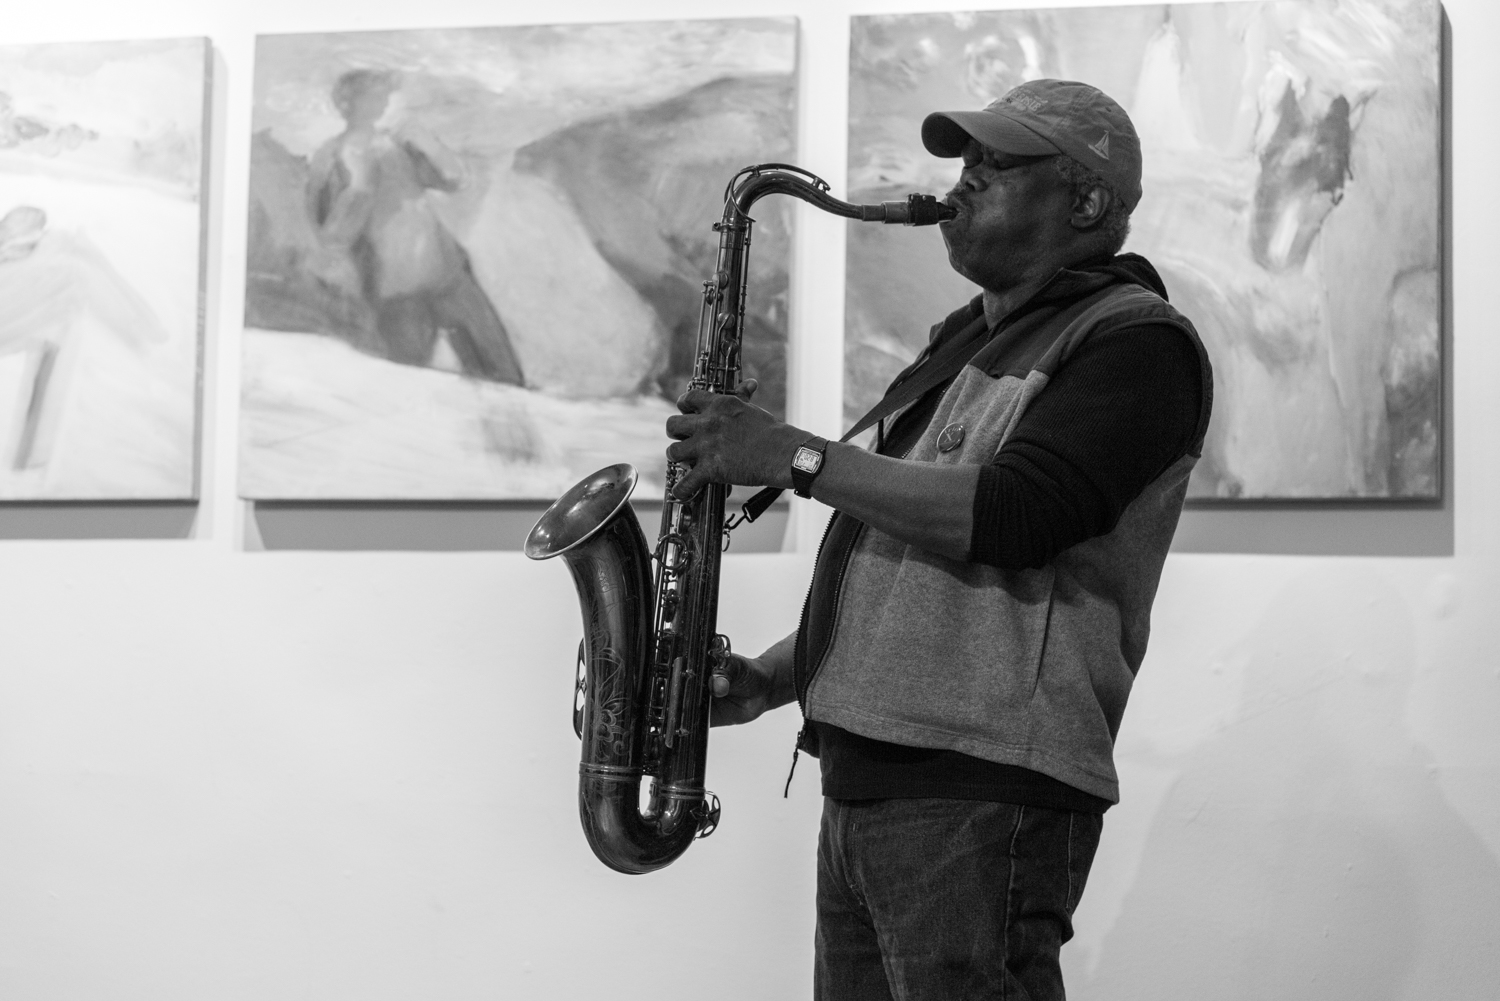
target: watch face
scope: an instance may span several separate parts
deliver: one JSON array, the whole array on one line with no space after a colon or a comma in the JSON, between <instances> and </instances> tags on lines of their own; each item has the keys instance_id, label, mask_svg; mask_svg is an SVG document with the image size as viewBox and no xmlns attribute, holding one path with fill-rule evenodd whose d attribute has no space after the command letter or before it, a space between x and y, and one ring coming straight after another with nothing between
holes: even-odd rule
<instances>
[{"instance_id":1,"label":"watch face","mask_svg":"<svg viewBox=\"0 0 1500 1001\"><path fill-rule=\"evenodd\" d=\"M806 473L816 473L820 467L823 455L815 449L804 446L799 448L792 461L793 468Z\"/></svg>"}]
</instances>

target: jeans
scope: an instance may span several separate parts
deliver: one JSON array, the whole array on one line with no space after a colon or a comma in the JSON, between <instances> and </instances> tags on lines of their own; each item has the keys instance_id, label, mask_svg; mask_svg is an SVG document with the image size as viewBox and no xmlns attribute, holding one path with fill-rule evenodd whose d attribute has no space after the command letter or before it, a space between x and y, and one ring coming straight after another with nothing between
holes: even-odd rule
<instances>
[{"instance_id":1,"label":"jeans","mask_svg":"<svg viewBox=\"0 0 1500 1001\"><path fill-rule=\"evenodd\" d=\"M1102 828L1102 815L999 803L943 799L825 800L819 840L814 1001L957 1001L983 998L1010 1001L1060 1001L1065 997L1059 963L1060 946L1072 937L1071 916L1081 896Z\"/></svg>"}]
</instances>

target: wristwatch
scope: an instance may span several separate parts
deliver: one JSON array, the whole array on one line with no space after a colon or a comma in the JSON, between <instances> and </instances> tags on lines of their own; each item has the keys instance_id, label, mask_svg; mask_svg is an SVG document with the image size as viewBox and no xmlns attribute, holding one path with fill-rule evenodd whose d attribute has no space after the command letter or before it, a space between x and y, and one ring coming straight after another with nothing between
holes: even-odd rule
<instances>
[{"instance_id":1,"label":"wristwatch","mask_svg":"<svg viewBox=\"0 0 1500 1001\"><path fill-rule=\"evenodd\" d=\"M829 443L827 439L815 436L800 446L794 454L791 463L791 475L794 492L798 497L810 498L813 482L823 467L825 451Z\"/></svg>"}]
</instances>

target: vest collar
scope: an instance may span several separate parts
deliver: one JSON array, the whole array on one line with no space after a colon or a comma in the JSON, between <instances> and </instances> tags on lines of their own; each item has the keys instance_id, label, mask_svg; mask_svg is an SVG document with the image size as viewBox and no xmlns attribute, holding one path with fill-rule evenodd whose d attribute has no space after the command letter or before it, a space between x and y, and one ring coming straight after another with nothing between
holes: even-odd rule
<instances>
[{"instance_id":1,"label":"vest collar","mask_svg":"<svg viewBox=\"0 0 1500 1001\"><path fill-rule=\"evenodd\" d=\"M1140 254L1127 253L1081 263L1073 268L1061 268L1030 298L1015 309L997 325L997 330L1039 306L1067 304L1114 284L1139 284L1167 301L1167 290L1154 266ZM969 305L982 313L982 294Z\"/></svg>"}]
</instances>

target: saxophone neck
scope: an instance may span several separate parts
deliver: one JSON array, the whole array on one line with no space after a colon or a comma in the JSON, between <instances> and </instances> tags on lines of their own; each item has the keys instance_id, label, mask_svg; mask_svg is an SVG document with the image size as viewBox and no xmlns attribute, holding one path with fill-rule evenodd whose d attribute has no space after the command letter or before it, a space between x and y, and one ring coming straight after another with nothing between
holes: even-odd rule
<instances>
[{"instance_id":1,"label":"saxophone neck","mask_svg":"<svg viewBox=\"0 0 1500 1001\"><path fill-rule=\"evenodd\" d=\"M732 179L726 191L724 226L743 225L753 204L768 194L784 194L796 197L832 214L859 221L916 226L932 225L956 216L957 210L929 194L911 193L903 200L869 204L851 203L832 197L828 183L812 173L789 164L770 163L745 167Z\"/></svg>"}]
</instances>

